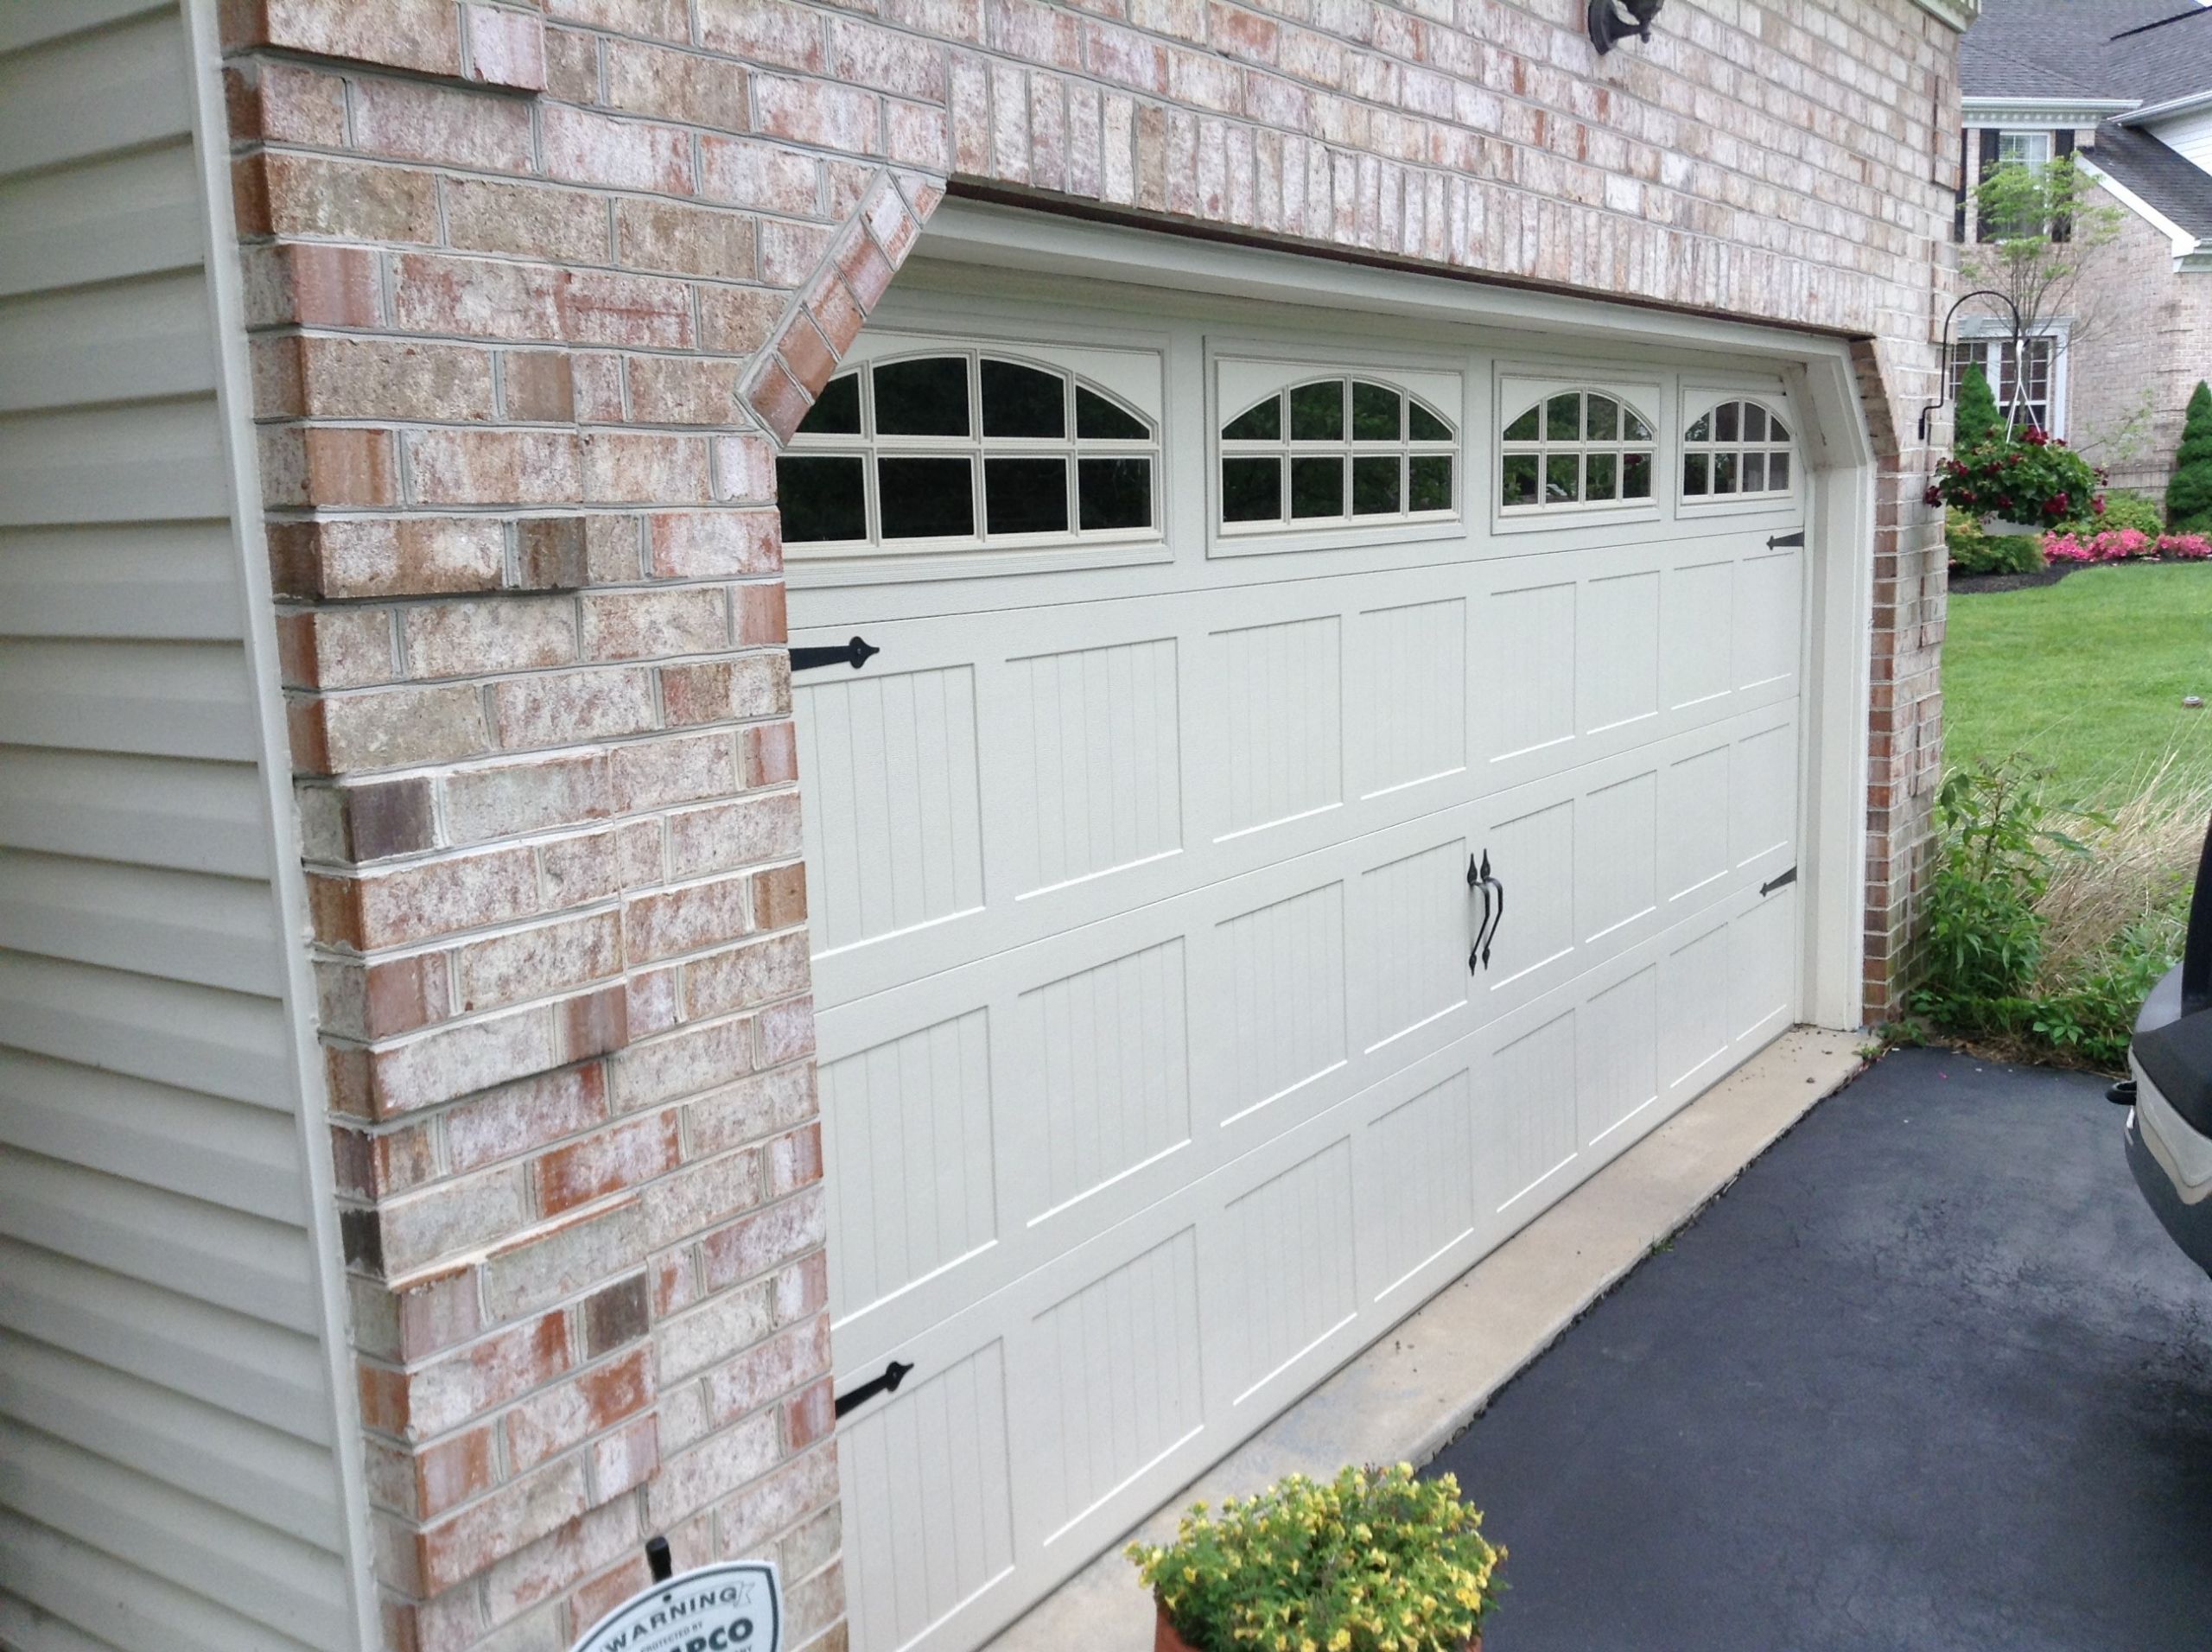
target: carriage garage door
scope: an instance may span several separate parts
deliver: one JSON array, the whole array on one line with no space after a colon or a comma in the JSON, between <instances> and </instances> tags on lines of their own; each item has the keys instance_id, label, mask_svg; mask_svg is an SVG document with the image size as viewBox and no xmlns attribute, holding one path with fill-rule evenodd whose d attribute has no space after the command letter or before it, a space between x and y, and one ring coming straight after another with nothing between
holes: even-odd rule
<instances>
[{"instance_id":1,"label":"carriage garage door","mask_svg":"<svg viewBox=\"0 0 2212 1652\"><path fill-rule=\"evenodd\" d=\"M797 676L840 1394L901 1364L912 1372L842 1420L848 1593L861 1652L975 1646L1356 1350L1796 1018L1804 499L1797 413L1781 379L1688 357L1580 359L1430 328L1103 291L1041 301L925 273L907 281L830 385L781 467L796 645L866 648Z\"/></svg>"}]
</instances>

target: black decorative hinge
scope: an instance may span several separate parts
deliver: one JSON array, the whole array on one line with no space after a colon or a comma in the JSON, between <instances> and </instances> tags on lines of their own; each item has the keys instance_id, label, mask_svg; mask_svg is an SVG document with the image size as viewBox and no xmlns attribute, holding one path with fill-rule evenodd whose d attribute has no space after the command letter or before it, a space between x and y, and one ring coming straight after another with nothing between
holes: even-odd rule
<instances>
[{"instance_id":1,"label":"black decorative hinge","mask_svg":"<svg viewBox=\"0 0 2212 1652\"><path fill-rule=\"evenodd\" d=\"M835 1414L840 1418L880 1394L895 1391L907 1375L915 1369L912 1364L893 1360L880 1375L861 1384L835 1400Z\"/></svg>"},{"instance_id":2,"label":"black decorative hinge","mask_svg":"<svg viewBox=\"0 0 2212 1652\"><path fill-rule=\"evenodd\" d=\"M1505 890L1502 881L1493 874L1485 848L1478 862L1471 854L1466 876L1470 890L1480 889L1483 896L1483 912L1468 958L1470 974L1490 964L1491 946L1504 912Z\"/></svg>"},{"instance_id":3,"label":"black decorative hinge","mask_svg":"<svg viewBox=\"0 0 2212 1652\"><path fill-rule=\"evenodd\" d=\"M796 672L846 663L855 670L861 669L868 660L881 651L855 634L845 645L831 646L795 647L791 650L791 668Z\"/></svg>"},{"instance_id":4,"label":"black decorative hinge","mask_svg":"<svg viewBox=\"0 0 2212 1652\"><path fill-rule=\"evenodd\" d=\"M1795 865L1759 886L1759 893L1763 897L1777 889L1796 882L1799 870Z\"/></svg>"},{"instance_id":5,"label":"black decorative hinge","mask_svg":"<svg viewBox=\"0 0 2212 1652\"><path fill-rule=\"evenodd\" d=\"M1766 543L1766 547L1769 550L1785 548L1802 548L1804 544L1804 533L1802 529L1790 533L1770 537Z\"/></svg>"}]
</instances>

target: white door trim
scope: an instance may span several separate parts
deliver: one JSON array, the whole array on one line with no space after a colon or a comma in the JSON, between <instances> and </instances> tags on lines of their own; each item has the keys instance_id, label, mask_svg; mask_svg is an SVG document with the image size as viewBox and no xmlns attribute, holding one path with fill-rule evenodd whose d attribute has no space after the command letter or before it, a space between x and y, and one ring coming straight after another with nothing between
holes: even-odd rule
<instances>
[{"instance_id":1,"label":"white door trim","mask_svg":"<svg viewBox=\"0 0 2212 1652\"><path fill-rule=\"evenodd\" d=\"M1163 233L953 198L943 203L926 227L922 250L934 259L1052 276L1416 318L1675 351L1722 352L1782 374L1804 415L1799 448L1809 477L1806 531L1812 569L1803 728L1802 1006L1809 1022L1839 1029L1862 1025L1875 455L1849 342L1838 337Z\"/></svg>"}]
</instances>

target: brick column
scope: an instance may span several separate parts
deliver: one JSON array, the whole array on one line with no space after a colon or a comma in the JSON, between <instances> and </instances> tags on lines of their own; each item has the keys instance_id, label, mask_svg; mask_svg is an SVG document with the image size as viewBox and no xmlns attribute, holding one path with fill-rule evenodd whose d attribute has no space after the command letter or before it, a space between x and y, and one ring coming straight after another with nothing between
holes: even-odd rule
<instances>
[{"instance_id":1,"label":"brick column","mask_svg":"<svg viewBox=\"0 0 2212 1652\"><path fill-rule=\"evenodd\" d=\"M842 1604L805 906L772 450L733 391L789 301L759 278L791 264L827 307L837 201L818 158L770 162L686 128L589 113L542 96L599 97L598 44L547 27L536 9L399 0L363 9L273 1L227 10L235 171L265 486L386 1641L409 1652L555 1651L644 1578L643 1540L665 1532L683 1565L744 1554L779 1559L789 1589L787 1646L842 1644ZM614 96L698 124L744 128L742 72L632 44L608 52ZM821 221L766 225L731 200L768 189Z\"/></svg>"}]
</instances>

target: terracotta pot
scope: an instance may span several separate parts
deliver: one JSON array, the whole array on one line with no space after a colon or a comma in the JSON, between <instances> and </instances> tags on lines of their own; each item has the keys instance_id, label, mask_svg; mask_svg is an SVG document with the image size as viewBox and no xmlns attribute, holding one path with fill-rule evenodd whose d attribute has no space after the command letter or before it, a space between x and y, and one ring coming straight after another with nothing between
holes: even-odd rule
<instances>
[{"instance_id":1,"label":"terracotta pot","mask_svg":"<svg viewBox=\"0 0 2212 1652\"><path fill-rule=\"evenodd\" d=\"M1154 1652L1196 1652L1172 1624L1165 1611L1156 1601L1156 1628ZM1464 1652L1481 1652L1482 1636L1478 1633L1466 1643Z\"/></svg>"}]
</instances>

